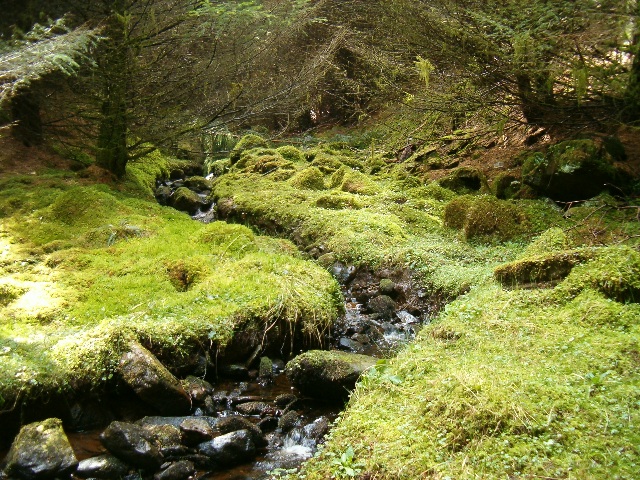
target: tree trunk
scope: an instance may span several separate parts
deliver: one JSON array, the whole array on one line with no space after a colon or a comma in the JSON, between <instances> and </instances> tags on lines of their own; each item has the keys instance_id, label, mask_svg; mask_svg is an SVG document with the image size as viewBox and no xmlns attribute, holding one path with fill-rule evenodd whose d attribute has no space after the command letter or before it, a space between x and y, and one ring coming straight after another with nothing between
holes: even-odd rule
<instances>
[{"instance_id":1,"label":"tree trunk","mask_svg":"<svg viewBox=\"0 0 640 480\"><path fill-rule=\"evenodd\" d=\"M623 120L627 122L635 122L640 120L640 32L640 28L637 23L632 46L634 57L624 98L624 108L622 114ZM640 23L640 2L637 2L638 9L636 21Z\"/></svg>"},{"instance_id":2,"label":"tree trunk","mask_svg":"<svg viewBox=\"0 0 640 480\"><path fill-rule=\"evenodd\" d=\"M43 138L42 122L40 115L40 105L36 96L31 91L22 91L11 99L11 110L13 122L11 132L14 137L28 146L42 144Z\"/></svg>"}]
</instances>

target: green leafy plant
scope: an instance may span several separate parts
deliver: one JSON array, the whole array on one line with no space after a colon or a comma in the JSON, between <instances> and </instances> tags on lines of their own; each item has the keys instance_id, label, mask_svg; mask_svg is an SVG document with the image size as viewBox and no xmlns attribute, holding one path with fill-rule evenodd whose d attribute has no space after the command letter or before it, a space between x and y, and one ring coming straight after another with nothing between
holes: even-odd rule
<instances>
[{"instance_id":1,"label":"green leafy plant","mask_svg":"<svg viewBox=\"0 0 640 480\"><path fill-rule=\"evenodd\" d=\"M336 458L332 460L333 470L331 478L354 478L362 472L363 463L354 461L355 453L351 445L342 454L340 458Z\"/></svg>"}]
</instances>

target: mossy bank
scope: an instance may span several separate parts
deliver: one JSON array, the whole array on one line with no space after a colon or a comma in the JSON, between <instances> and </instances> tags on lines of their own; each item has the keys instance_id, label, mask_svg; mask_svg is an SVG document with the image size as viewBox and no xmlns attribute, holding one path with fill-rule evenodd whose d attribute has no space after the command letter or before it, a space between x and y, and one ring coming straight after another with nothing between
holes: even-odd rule
<instances>
[{"instance_id":1,"label":"mossy bank","mask_svg":"<svg viewBox=\"0 0 640 480\"><path fill-rule=\"evenodd\" d=\"M302 345L318 345L343 306L338 285L327 271L303 259L294 245L287 241L256 235L246 227L218 222L204 225L171 208L158 206L151 195L155 180L177 166L157 153L130 163L124 183L98 184L75 173L43 170L26 175L3 175L0 179L0 276L0 401L4 410L14 408L16 400L59 392L69 395L100 389L112 381L120 354L131 339L140 340L174 370L187 366L197 352L213 359L240 357L244 362L255 348L272 349L285 358Z\"/></svg>"}]
</instances>

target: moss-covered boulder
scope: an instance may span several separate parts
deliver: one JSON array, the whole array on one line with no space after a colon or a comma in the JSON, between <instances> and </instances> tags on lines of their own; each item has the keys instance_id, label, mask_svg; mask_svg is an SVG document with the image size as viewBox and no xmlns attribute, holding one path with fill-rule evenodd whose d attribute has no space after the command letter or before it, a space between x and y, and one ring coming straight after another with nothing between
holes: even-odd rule
<instances>
[{"instance_id":1,"label":"moss-covered boulder","mask_svg":"<svg viewBox=\"0 0 640 480\"><path fill-rule=\"evenodd\" d=\"M289 362L286 367L286 374L292 383L305 394L317 398L330 401L341 401L348 397L349 392L354 388L357 381L361 374L376 364L375 358L364 355L335 351L323 351L318 350L307 352L298 356Z\"/></svg>"},{"instance_id":2,"label":"moss-covered boulder","mask_svg":"<svg viewBox=\"0 0 640 480\"><path fill-rule=\"evenodd\" d=\"M305 163L306 159L302 151L294 146L290 145L285 145L276 149L279 155L280 155L285 159L294 163Z\"/></svg>"},{"instance_id":3,"label":"moss-covered boulder","mask_svg":"<svg viewBox=\"0 0 640 480\"><path fill-rule=\"evenodd\" d=\"M4 461L6 466L5 473L10 477L16 477L29 480L56 478L66 477L76 469L78 463L73 450L63 429L61 420L53 417L44 421L32 423L22 427L18 435L13 442L11 448Z\"/></svg>"},{"instance_id":4,"label":"moss-covered boulder","mask_svg":"<svg viewBox=\"0 0 640 480\"><path fill-rule=\"evenodd\" d=\"M482 172L476 168L470 167L460 167L455 169L448 175L438 181L441 186L460 194L470 193L489 190L486 178Z\"/></svg>"},{"instance_id":5,"label":"moss-covered boulder","mask_svg":"<svg viewBox=\"0 0 640 480\"><path fill-rule=\"evenodd\" d=\"M171 205L178 210L189 213L191 215L195 214L198 210L206 204L198 194L186 187L181 187L176 190L171 198Z\"/></svg>"},{"instance_id":6,"label":"moss-covered boulder","mask_svg":"<svg viewBox=\"0 0 640 480\"><path fill-rule=\"evenodd\" d=\"M243 136L240 140L234 147L230 153L229 157L232 163L236 163L240 158L241 154L246 150L260 147L265 148L267 147L267 143L265 139L258 135L254 134L250 134Z\"/></svg>"},{"instance_id":7,"label":"moss-covered boulder","mask_svg":"<svg viewBox=\"0 0 640 480\"><path fill-rule=\"evenodd\" d=\"M560 252L571 248L571 242L568 237L562 229L557 227L554 227L546 230L534 239L534 241L527 246L522 256L523 258L541 255L544 255L555 252Z\"/></svg>"},{"instance_id":8,"label":"moss-covered boulder","mask_svg":"<svg viewBox=\"0 0 640 480\"><path fill-rule=\"evenodd\" d=\"M325 153L317 153L313 158L311 165L318 168L325 174L330 174L336 171L345 165L336 157L332 155Z\"/></svg>"},{"instance_id":9,"label":"moss-covered boulder","mask_svg":"<svg viewBox=\"0 0 640 480\"><path fill-rule=\"evenodd\" d=\"M596 195L607 188L607 183L615 183L619 178L611 156L606 149L589 139L563 141L550 147L546 154L539 152L530 154L524 161L522 171L523 182L535 189L540 193L556 200L566 201L587 199Z\"/></svg>"},{"instance_id":10,"label":"moss-covered boulder","mask_svg":"<svg viewBox=\"0 0 640 480\"><path fill-rule=\"evenodd\" d=\"M527 215L516 204L487 195L477 197L469 196L462 196L454 199L446 205L444 215L444 222L447 227L458 229L462 229L466 238L494 238L501 241L511 240L523 234L526 230Z\"/></svg>"},{"instance_id":11,"label":"moss-covered boulder","mask_svg":"<svg viewBox=\"0 0 640 480\"><path fill-rule=\"evenodd\" d=\"M204 191L212 189L212 182L201 176L193 176L186 178L184 182L184 186L192 190L197 191Z\"/></svg>"},{"instance_id":12,"label":"moss-covered boulder","mask_svg":"<svg viewBox=\"0 0 640 480\"><path fill-rule=\"evenodd\" d=\"M640 303L640 253L630 247L614 246L599 250L592 260L574 268L571 273L562 284L557 287L561 294L574 296L586 289L596 290L608 298L621 302Z\"/></svg>"},{"instance_id":13,"label":"moss-covered boulder","mask_svg":"<svg viewBox=\"0 0 640 480\"><path fill-rule=\"evenodd\" d=\"M504 264L495 268L494 272L494 276L502 285L510 287L559 281L567 277L575 266L592 258L594 254L591 249L579 249L559 252L555 252L528 257Z\"/></svg>"},{"instance_id":14,"label":"moss-covered boulder","mask_svg":"<svg viewBox=\"0 0 640 480\"><path fill-rule=\"evenodd\" d=\"M492 189L495 196L500 199L507 199L514 198L518 193L521 190L522 184L519 178L512 174L507 172L504 172L497 175L493 180Z\"/></svg>"},{"instance_id":15,"label":"moss-covered boulder","mask_svg":"<svg viewBox=\"0 0 640 480\"><path fill-rule=\"evenodd\" d=\"M363 207L362 201L355 195L344 192L332 192L318 197L315 203L316 206L321 208L334 210L349 209L359 209Z\"/></svg>"},{"instance_id":16,"label":"moss-covered boulder","mask_svg":"<svg viewBox=\"0 0 640 480\"><path fill-rule=\"evenodd\" d=\"M341 191L351 193L365 195L374 195L380 192L380 187L365 174L361 172L352 169L346 166L343 166L333 173L330 180L330 184L332 188L339 188Z\"/></svg>"},{"instance_id":17,"label":"moss-covered boulder","mask_svg":"<svg viewBox=\"0 0 640 480\"><path fill-rule=\"evenodd\" d=\"M291 178L290 181L291 185L299 189L316 190L322 190L326 189L324 181L324 177L321 171L317 167L311 166L300 171Z\"/></svg>"}]
</instances>

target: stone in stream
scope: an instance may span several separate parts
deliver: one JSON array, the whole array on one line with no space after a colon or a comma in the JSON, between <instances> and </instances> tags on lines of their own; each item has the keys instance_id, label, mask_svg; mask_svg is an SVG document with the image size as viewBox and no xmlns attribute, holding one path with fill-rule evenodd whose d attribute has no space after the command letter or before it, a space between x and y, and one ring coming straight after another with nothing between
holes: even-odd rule
<instances>
[{"instance_id":1,"label":"stone in stream","mask_svg":"<svg viewBox=\"0 0 640 480\"><path fill-rule=\"evenodd\" d=\"M377 358L359 354L345 352L312 350L297 356L287 364L286 369L287 376L293 385L306 395L320 399L336 401L341 401L348 397L349 392L355 387L356 382L362 373L376 364Z\"/></svg>"},{"instance_id":2,"label":"stone in stream","mask_svg":"<svg viewBox=\"0 0 640 480\"><path fill-rule=\"evenodd\" d=\"M213 439L215 435L215 431L208 422L202 418L196 417L192 417L186 419L180 423L180 428L183 443L188 446L195 446L203 442Z\"/></svg>"},{"instance_id":3,"label":"stone in stream","mask_svg":"<svg viewBox=\"0 0 640 480\"><path fill-rule=\"evenodd\" d=\"M192 476L196 471L194 463L188 460L182 460L170 464L170 465L154 475L154 480L185 480Z\"/></svg>"},{"instance_id":4,"label":"stone in stream","mask_svg":"<svg viewBox=\"0 0 640 480\"><path fill-rule=\"evenodd\" d=\"M378 314L382 319L387 320L391 319L393 316L397 307L396 302L392 298L387 295L379 295L369 300L367 304L367 308L372 312Z\"/></svg>"},{"instance_id":5,"label":"stone in stream","mask_svg":"<svg viewBox=\"0 0 640 480\"><path fill-rule=\"evenodd\" d=\"M50 478L67 476L76 469L78 462L62 426L62 421L54 417L40 422L36 422L23 426L11 446L10 450L5 459L5 473L10 477L16 477L28 480L34 480L42 478Z\"/></svg>"},{"instance_id":6,"label":"stone in stream","mask_svg":"<svg viewBox=\"0 0 640 480\"><path fill-rule=\"evenodd\" d=\"M194 403L201 404L205 401L206 397L213 392L213 387L210 383L203 379L198 377L193 376L189 376L184 379L182 383L184 388L189 395L192 399Z\"/></svg>"},{"instance_id":7,"label":"stone in stream","mask_svg":"<svg viewBox=\"0 0 640 480\"><path fill-rule=\"evenodd\" d=\"M104 446L113 454L122 460L137 467L147 470L156 471L164 463L164 458L159 448L148 437L148 432L144 427L134 424L116 421L113 421L101 435L100 438Z\"/></svg>"},{"instance_id":8,"label":"stone in stream","mask_svg":"<svg viewBox=\"0 0 640 480\"><path fill-rule=\"evenodd\" d=\"M154 195L159 204L165 206L169 204L172 191L170 187L164 185L160 185L156 190Z\"/></svg>"},{"instance_id":9,"label":"stone in stream","mask_svg":"<svg viewBox=\"0 0 640 480\"><path fill-rule=\"evenodd\" d=\"M136 342L130 344L129 349L120 357L119 369L120 375L123 379L143 401L157 409L160 413L168 415L188 413L191 408L191 399L180 383L158 360L153 354Z\"/></svg>"},{"instance_id":10,"label":"stone in stream","mask_svg":"<svg viewBox=\"0 0 640 480\"><path fill-rule=\"evenodd\" d=\"M258 447L265 447L268 443L260 428L245 418L236 415L222 418L219 419L218 424L218 430L224 434L240 430L246 430L250 432L253 443Z\"/></svg>"},{"instance_id":11,"label":"stone in stream","mask_svg":"<svg viewBox=\"0 0 640 480\"><path fill-rule=\"evenodd\" d=\"M244 415L258 415L263 416L273 411L275 407L265 402L247 402L239 404L235 407L237 411Z\"/></svg>"},{"instance_id":12,"label":"stone in stream","mask_svg":"<svg viewBox=\"0 0 640 480\"><path fill-rule=\"evenodd\" d=\"M244 463L251 461L256 455L256 447L252 439L252 434L247 430L239 430L218 437L210 441L202 443L198 446L199 453L207 456L212 466L219 467L227 467Z\"/></svg>"},{"instance_id":13,"label":"stone in stream","mask_svg":"<svg viewBox=\"0 0 640 480\"><path fill-rule=\"evenodd\" d=\"M359 342L355 340L344 337L340 337L338 346L341 350L345 350L354 352L358 352L363 349L363 345Z\"/></svg>"},{"instance_id":14,"label":"stone in stream","mask_svg":"<svg viewBox=\"0 0 640 480\"><path fill-rule=\"evenodd\" d=\"M292 410L286 413L280 418L278 422L278 427L283 431L281 432L286 432L290 430L295 427L297 423L300 416L297 412Z\"/></svg>"},{"instance_id":15,"label":"stone in stream","mask_svg":"<svg viewBox=\"0 0 640 480\"><path fill-rule=\"evenodd\" d=\"M83 460L79 463L75 475L84 478L91 478L108 479L119 478L125 475L129 470L126 464L116 457L109 454L105 454Z\"/></svg>"},{"instance_id":16,"label":"stone in stream","mask_svg":"<svg viewBox=\"0 0 640 480\"><path fill-rule=\"evenodd\" d=\"M268 382L272 381L273 375L273 363L269 357L264 356L260 358L258 377L262 382Z\"/></svg>"},{"instance_id":17,"label":"stone in stream","mask_svg":"<svg viewBox=\"0 0 640 480\"><path fill-rule=\"evenodd\" d=\"M298 399L296 395L291 393L284 393L286 394L281 394L276 397L274 401L277 406L283 408L287 407L290 404Z\"/></svg>"},{"instance_id":18,"label":"stone in stream","mask_svg":"<svg viewBox=\"0 0 640 480\"><path fill-rule=\"evenodd\" d=\"M198 194L186 187L181 187L175 190L171 198L171 204L175 209L189 213L190 215L194 215L200 208L207 204L203 201Z\"/></svg>"},{"instance_id":19,"label":"stone in stream","mask_svg":"<svg viewBox=\"0 0 640 480\"><path fill-rule=\"evenodd\" d=\"M149 425L144 427L147 437L159 450L163 458L169 458L181 456L187 453L187 448L182 443L182 434L180 428L170 425Z\"/></svg>"}]
</instances>

